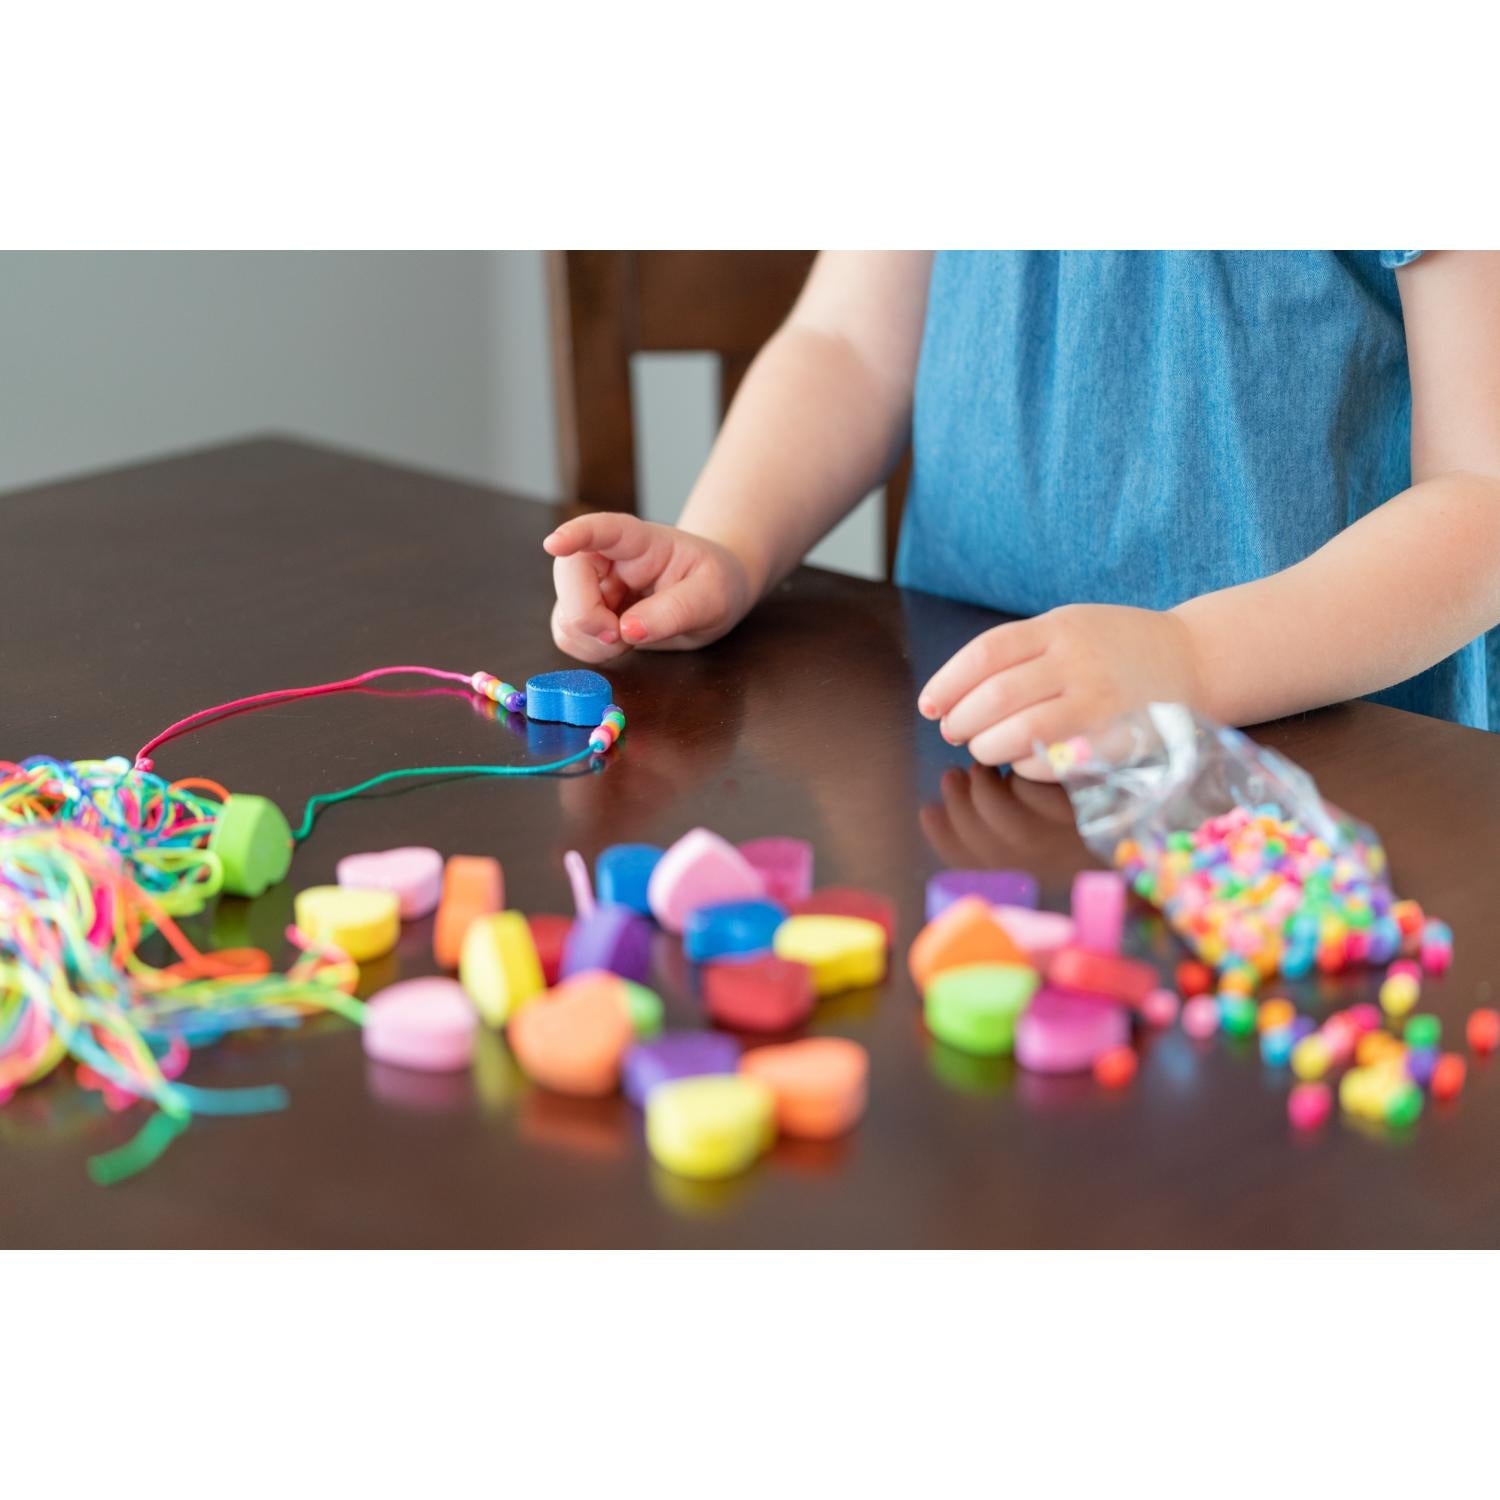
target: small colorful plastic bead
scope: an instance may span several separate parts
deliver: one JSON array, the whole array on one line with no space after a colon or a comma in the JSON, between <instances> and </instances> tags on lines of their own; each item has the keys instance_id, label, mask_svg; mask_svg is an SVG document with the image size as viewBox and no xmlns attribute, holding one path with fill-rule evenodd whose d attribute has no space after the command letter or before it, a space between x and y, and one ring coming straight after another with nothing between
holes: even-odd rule
<instances>
[{"instance_id":1,"label":"small colorful plastic bead","mask_svg":"<svg viewBox=\"0 0 1500 1500\"><path fill-rule=\"evenodd\" d=\"M1471 1050L1480 1055L1492 1054L1500 1045L1500 1011L1487 1007L1480 1007L1471 1012L1466 1023L1466 1039Z\"/></svg>"},{"instance_id":2,"label":"small colorful plastic bead","mask_svg":"<svg viewBox=\"0 0 1500 1500\"><path fill-rule=\"evenodd\" d=\"M1124 1045L1109 1049L1094 1060L1093 1070L1096 1080L1106 1088L1124 1088L1135 1078L1138 1067L1138 1056L1132 1047Z\"/></svg>"},{"instance_id":3,"label":"small colorful plastic bead","mask_svg":"<svg viewBox=\"0 0 1500 1500\"><path fill-rule=\"evenodd\" d=\"M1184 1031L1195 1039L1202 1040L1213 1036L1219 1028L1220 1014L1218 1001L1213 995L1201 994L1190 999L1183 1005L1181 1023Z\"/></svg>"},{"instance_id":4,"label":"small colorful plastic bead","mask_svg":"<svg viewBox=\"0 0 1500 1500\"><path fill-rule=\"evenodd\" d=\"M1306 1082L1293 1087L1289 1094L1287 1108L1289 1121L1296 1130L1307 1132L1317 1130L1327 1122L1332 1110L1332 1094L1327 1085L1319 1082Z\"/></svg>"}]
</instances>

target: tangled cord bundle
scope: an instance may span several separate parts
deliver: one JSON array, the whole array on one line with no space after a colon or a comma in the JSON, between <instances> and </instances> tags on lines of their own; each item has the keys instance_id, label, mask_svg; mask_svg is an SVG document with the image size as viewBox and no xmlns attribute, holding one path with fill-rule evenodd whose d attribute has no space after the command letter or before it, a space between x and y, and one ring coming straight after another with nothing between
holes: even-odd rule
<instances>
[{"instance_id":1,"label":"tangled cord bundle","mask_svg":"<svg viewBox=\"0 0 1500 1500\"><path fill-rule=\"evenodd\" d=\"M175 918L198 914L223 891L251 895L233 861L211 845L233 802L260 804L280 832L279 875L284 875L291 844L307 838L321 808L398 779L460 776L515 777L556 773L606 754L624 728L624 714L610 703L582 751L545 765L417 767L384 773L348 788L310 798L295 836L265 799L234 797L216 782L198 777L169 782L155 772L151 751L203 724L269 704L360 688L380 677L408 672L464 683L473 693L517 714L526 695L486 673L463 674L421 667L390 667L331 683L258 695L191 714L148 741L132 762L121 757L73 762L46 756L0 762L0 1106L71 1059L79 1081L115 1112L148 1100L156 1111L128 1144L88 1161L95 1182L116 1183L151 1165L195 1114L250 1114L286 1107L282 1088L200 1089L181 1081L192 1051L234 1032L298 1026L309 1014L332 1013L362 1025L363 1005L352 996L359 969L345 954L287 931L300 955L286 973L273 973L270 955L253 947L202 952L183 934ZM140 950L157 939L173 957L162 966L149 963Z\"/></svg>"}]
</instances>

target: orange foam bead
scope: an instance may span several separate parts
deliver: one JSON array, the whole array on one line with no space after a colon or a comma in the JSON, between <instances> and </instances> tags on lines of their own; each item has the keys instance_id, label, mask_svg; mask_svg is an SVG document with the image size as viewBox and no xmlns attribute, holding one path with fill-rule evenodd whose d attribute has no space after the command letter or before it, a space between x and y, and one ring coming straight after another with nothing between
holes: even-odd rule
<instances>
[{"instance_id":1,"label":"orange foam bead","mask_svg":"<svg viewBox=\"0 0 1500 1500\"><path fill-rule=\"evenodd\" d=\"M853 1127L864 1111L867 1097L868 1055L860 1044L842 1038L820 1037L753 1049L741 1058L740 1072L765 1084L774 1096L778 1128L787 1136L823 1140L841 1135Z\"/></svg>"},{"instance_id":2,"label":"orange foam bead","mask_svg":"<svg viewBox=\"0 0 1500 1500\"><path fill-rule=\"evenodd\" d=\"M559 1093L589 1097L609 1094L618 1087L623 1056L635 1039L623 982L615 975L592 970L565 981L513 1015L507 1032L510 1046L523 1071L536 1082Z\"/></svg>"},{"instance_id":3,"label":"orange foam bead","mask_svg":"<svg viewBox=\"0 0 1500 1500\"><path fill-rule=\"evenodd\" d=\"M434 959L441 968L452 969L457 967L468 926L477 918L497 913L503 908L504 887L503 874L499 861L491 857L455 855L449 858L444 867L442 895L434 927Z\"/></svg>"},{"instance_id":4,"label":"orange foam bead","mask_svg":"<svg viewBox=\"0 0 1500 1500\"><path fill-rule=\"evenodd\" d=\"M947 969L966 965L990 963L1029 966L1027 958L992 914L989 904L980 897L970 896L956 901L922 929L912 944L908 956L910 973L919 991L924 991L935 975Z\"/></svg>"}]
</instances>

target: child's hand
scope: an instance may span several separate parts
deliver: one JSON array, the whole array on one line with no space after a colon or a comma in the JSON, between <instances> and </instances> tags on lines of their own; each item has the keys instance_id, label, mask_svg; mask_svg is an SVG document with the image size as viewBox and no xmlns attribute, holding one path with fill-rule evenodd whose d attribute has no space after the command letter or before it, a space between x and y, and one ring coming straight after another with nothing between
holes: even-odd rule
<instances>
[{"instance_id":1,"label":"child's hand","mask_svg":"<svg viewBox=\"0 0 1500 1500\"><path fill-rule=\"evenodd\" d=\"M557 647L582 661L602 664L631 648L688 649L704 645L727 633L750 609L755 597L745 566L730 549L700 536L619 513L595 513L564 522L542 542L554 559L556 602L552 616L552 634Z\"/></svg>"},{"instance_id":2,"label":"child's hand","mask_svg":"<svg viewBox=\"0 0 1500 1500\"><path fill-rule=\"evenodd\" d=\"M1051 779L1046 762L1034 754L1034 747L1083 733L1118 714L1153 701L1195 703L1200 695L1189 627L1174 613L1116 606L1072 605L989 630L961 649L934 675L919 695L918 710L927 718L941 718L944 737L952 744L966 744L977 761L993 765L1011 763L1021 775Z\"/></svg>"}]
</instances>

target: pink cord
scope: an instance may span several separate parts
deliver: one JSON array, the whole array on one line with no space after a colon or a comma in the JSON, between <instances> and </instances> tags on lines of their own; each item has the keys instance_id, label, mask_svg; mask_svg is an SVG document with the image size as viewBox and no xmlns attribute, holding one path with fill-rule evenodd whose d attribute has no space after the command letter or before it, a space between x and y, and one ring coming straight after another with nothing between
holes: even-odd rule
<instances>
[{"instance_id":1,"label":"pink cord","mask_svg":"<svg viewBox=\"0 0 1500 1500\"><path fill-rule=\"evenodd\" d=\"M472 688L471 676L467 674L422 666L401 665L375 668L352 677L324 684L280 690L236 699L192 714L174 723L146 743L135 757L136 769L152 770L151 752L188 730L245 709L354 689L373 679L396 674L415 674L460 682Z\"/></svg>"}]
</instances>

